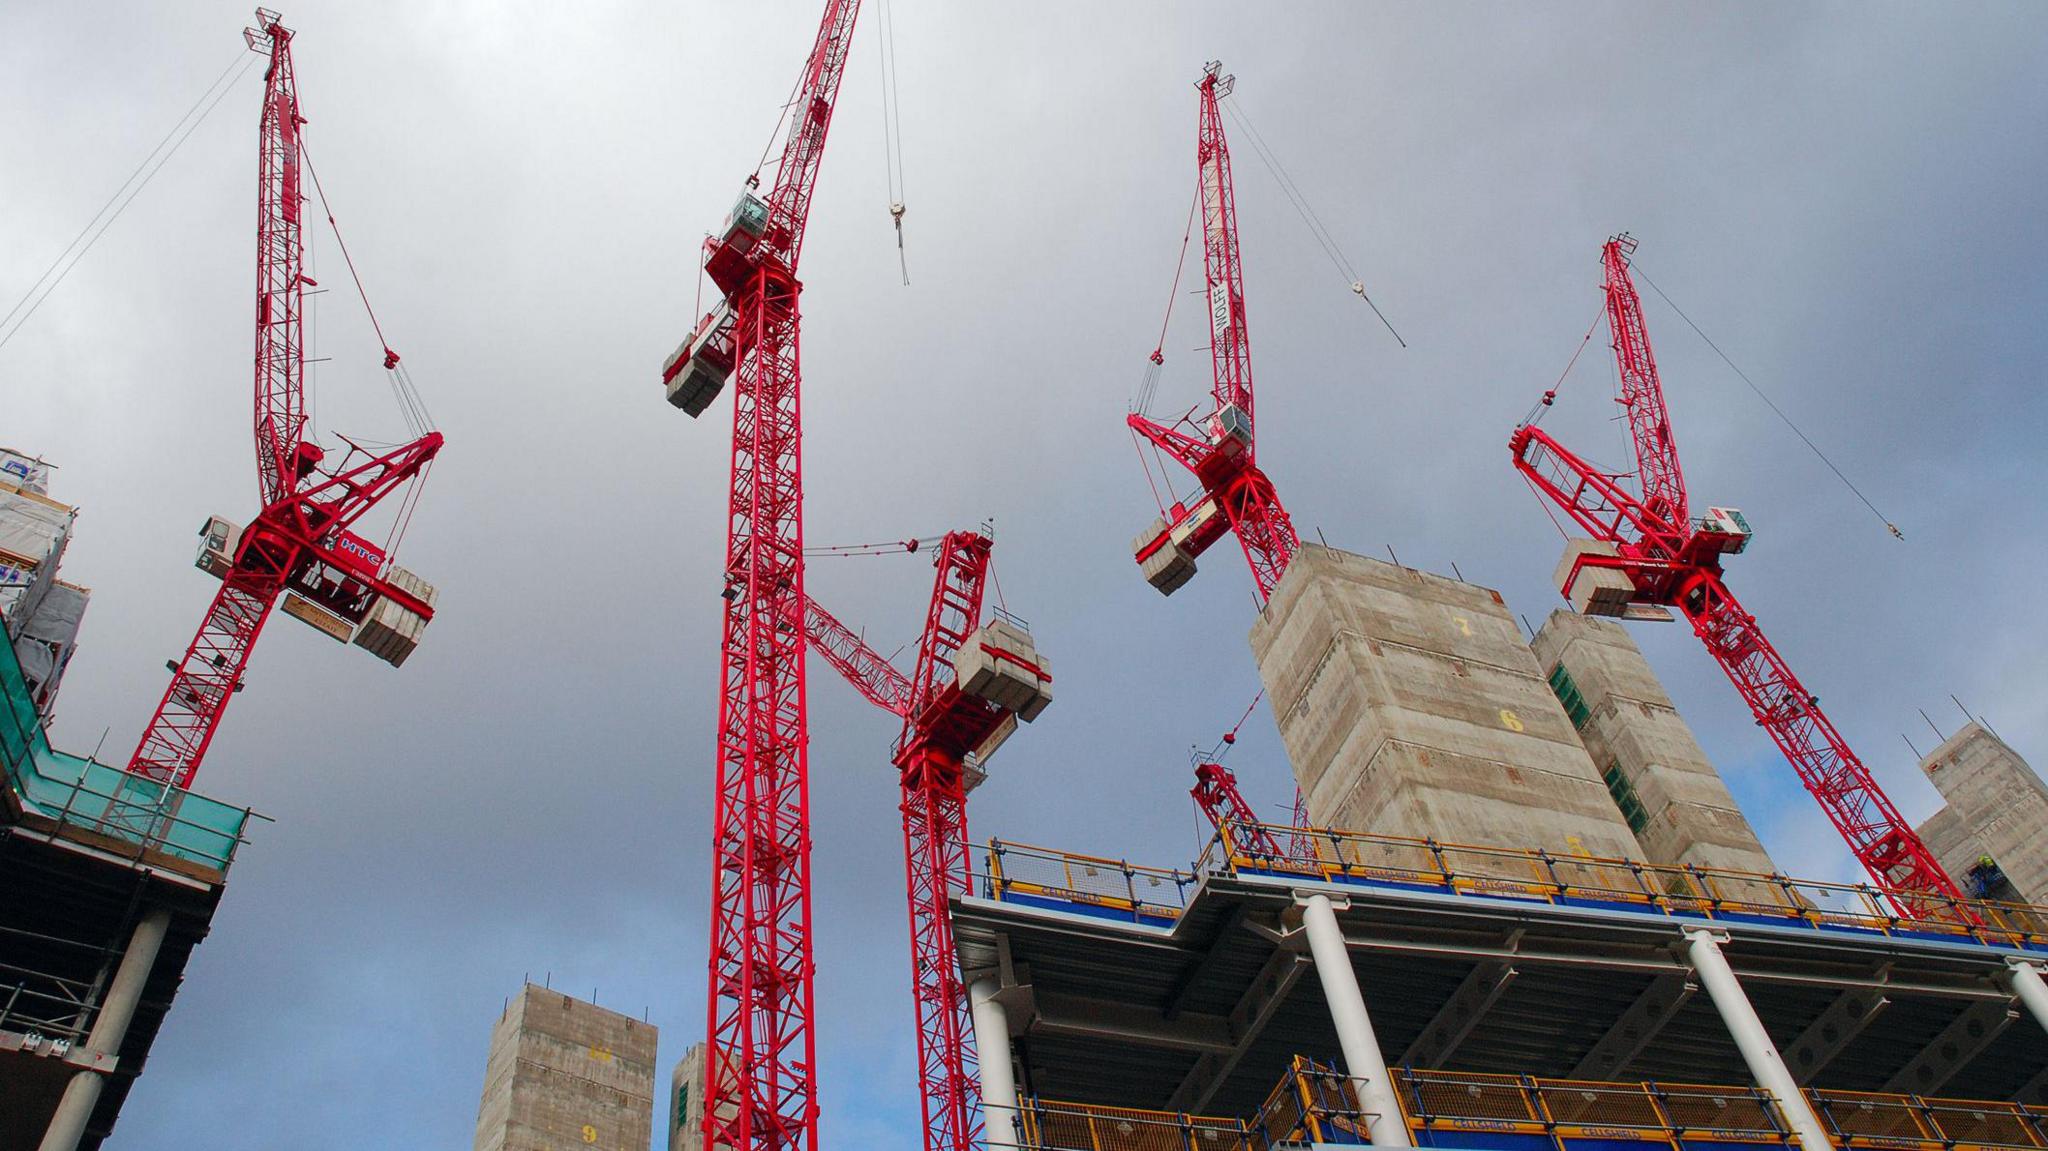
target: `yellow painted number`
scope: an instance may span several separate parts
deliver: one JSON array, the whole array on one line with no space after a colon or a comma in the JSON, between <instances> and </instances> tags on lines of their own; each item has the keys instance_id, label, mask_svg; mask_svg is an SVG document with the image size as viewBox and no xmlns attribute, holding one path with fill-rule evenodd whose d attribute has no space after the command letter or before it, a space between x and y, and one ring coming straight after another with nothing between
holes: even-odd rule
<instances>
[{"instance_id":1,"label":"yellow painted number","mask_svg":"<svg viewBox=\"0 0 2048 1151\"><path fill-rule=\"evenodd\" d=\"M1521 732L1525 730L1525 725L1513 711L1508 709L1500 709L1499 716L1502 725L1509 730L1516 732Z\"/></svg>"},{"instance_id":2,"label":"yellow painted number","mask_svg":"<svg viewBox=\"0 0 2048 1151\"><path fill-rule=\"evenodd\" d=\"M614 1053L607 1047L593 1044L588 1047L588 1054L590 1058L604 1062L612 1062Z\"/></svg>"},{"instance_id":3,"label":"yellow painted number","mask_svg":"<svg viewBox=\"0 0 2048 1151\"><path fill-rule=\"evenodd\" d=\"M597 1130L594 1126L585 1124L581 1129L582 1140L586 1144L594 1144L597 1142L598 1134Z\"/></svg>"},{"instance_id":4,"label":"yellow painted number","mask_svg":"<svg viewBox=\"0 0 2048 1151\"><path fill-rule=\"evenodd\" d=\"M1471 637L1473 634L1469 624L1469 620L1465 617L1454 616L1453 618L1463 636Z\"/></svg>"}]
</instances>

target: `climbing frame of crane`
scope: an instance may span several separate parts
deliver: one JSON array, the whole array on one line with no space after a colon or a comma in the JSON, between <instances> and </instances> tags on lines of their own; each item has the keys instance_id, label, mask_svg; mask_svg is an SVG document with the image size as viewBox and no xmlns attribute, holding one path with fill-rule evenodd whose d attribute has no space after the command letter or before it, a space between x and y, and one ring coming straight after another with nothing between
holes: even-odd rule
<instances>
[{"instance_id":1,"label":"climbing frame of crane","mask_svg":"<svg viewBox=\"0 0 2048 1151\"><path fill-rule=\"evenodd\" d=\"M1603 247L1606 311L1619 371L1619 403L1624 407L1636 460L1636 492L1564 448L1532 422L1517 426L1509 442L1514 464L1542 496L1559 506L1591 539L1571 539L1557 573L1560 589L1581 613L1629 618L1670 618L1668 607L1683 614L1867 871L1903 914L1918 917L1969 918L1959 890L1762 631L1722 582L1722 557L1744 551L1752 533L1740 510L1717 507L1693 519L1665 398L1629 268L1636 241L1624 232Z\"/></svg>"},{"instance_id":2,"label":"climbing frame of crane","mask_svg":"<svg viewBox=\"0 0 2048 1151\"><path fill-rule=\"evenodd\" d=\"M1169 595L1194 576L1197 557L1227 532L1235 532L1250 566L1261 606L1269 597L1299 545L1295 530L1272 484L1256 463L1252 367L1229 151L1218 102L1234 88L1234 77L1222 75L1220 63L1210 62L1196 86L1200 97L1197 157L1198 197L1203 239L1205 287L1210 323L1214 408L1196 425L1199 434L1131 413L1126 419L1133 432L1188 470L1201 486L1199 497L1176 502L1134 540L1134 557L1152 586Z\"/></svg>"},{"instance_id":3,"label":"climbing frame of crane","mask_svg":"<svg viewBox=\"0 0 2048 1151\"><path fill-rule=\"evenodd\" d=\"M662 382L671 404L699 416L729 381L735 392L724 574L707 1011L707 1082L704 1103L704 1145L733 1151L815 1151L818 1146L807 712L804 658L804 565L801 493L799 258L824 147L849 53L860 0L826 0L813 42L779 131L782 145L767 196L758 196L760 171L751 175L731 214L702 247L703 270L723 297L662 367Z\"/></svg>"},{"instance_id":4,"label":"climbing frame of crane","mask_svg":"<svg viewBox=\"0 0 2048 1151\"><path fill-rule=\"evenodd\" d=\"M303 128L291 52L294 34L274 11L258 8L256 26L243 32L248 48L269 57L260 125L255 360L255 440L262 510L246 528L216 516L203 523L196 566L222 581L201 627L181 660L171 661L172 679L127 768L132 773L185 786L196 773L232 696L240 691L250 651L281 593L285 612L340 642L353 642L397 667L413 652L434 612L435 588L394 563L386 550L353 530L373 507L396 493L408 508L444 437L431 430L404 446L380 455L351 445L339 464L327 465L325 451L306 436L303 325L304 263ZM386 346L383 366L395 371L399 357Z\"/></svg>"},{"instance_id":5,"label":"climbing frame of crane","mask_svg":"<svg viewBox=\"0 0 2048 1151\"><path fill-rule=\"evenodd\" d=\"M980 1136L978 1073L967 994L956 959L948 907L952 893L970 890L966 796L985 779L987 761L1019 724L1034 720L1051 701L1051 669L1021 622L1001 616L980 623L993 543L986 533L961 531L946 534L933 561L937 572L913 676L904 675L822 607L807 598L803 626L812 649L834 666L861 695L903 721L890 758L899 771L921 1103L926 1151L972 1151Z\"/></svg>"}]
</instances>

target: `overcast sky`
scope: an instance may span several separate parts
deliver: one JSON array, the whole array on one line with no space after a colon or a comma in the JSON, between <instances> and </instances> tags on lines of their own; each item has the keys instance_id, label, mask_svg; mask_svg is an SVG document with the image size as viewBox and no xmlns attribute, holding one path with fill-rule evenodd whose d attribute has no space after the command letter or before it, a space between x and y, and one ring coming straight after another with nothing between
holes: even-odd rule
<instances>
[{"instance_id":1,"label":"overcast sky","mask_svg":"<svg viewBox=\"0 0 2048 1151\"><path fill-rule=\"evenodd\" d=\"M1185 752L1228 728L1255 693L1249 576L1227 545L1170 601L1142 583L1127 547L1155 510L1121 420L1160 327L1191 189L1198 69L1218 55L1239 78L1237 99L1409 342L1402 351L1349 291L1244 139L1235 154L1264 462L1305 535L1497 587L1531 620L1551 611L1559 535L1508 465L1508 431L1564 366L1599 307L1599 244L1633 229L1643 269L1820 443L1907 535L1898 543L1658 298L1646 305L1695 502L1742 506L1758 533L1730 580L1911 817L1938 806L1900 735L1926 747L1959 722L1953 692L2037 764L2048 759L2048 626L2025 595L2044 568L2043 389L2048 12L2037 6L1495 6L964 4L895 0L911 287L901 287L888 216L873 0L849 70L804 255L807 535L817 545L927 535L994 516L1002 595L1058 665L1057 703L1007 747L972 806L975 835L1184 863L1198 844ZM471 1137L490 1026L525 974L660 1024L662 1072L702 1030L719 579L730 400L693 422L661 401L657 368L692 320L696 249L758 157L814 31L817 0L650 6L352 1L290 7L308 144L379 314L449 439L401 557L441 589L440 616L401 672L284 619L268 630L197 787L266 813L111 1144L118 1148L460 1148ZM125 759L214 586L189 564L200 520L255 509L248 406L258 72L249 72L0 356L1 439L61 464L52 494L84 509L64 573L95 592L55 729L60 746ZM0 0L0 300L10 304L238 50L241 3L89 5ZM823 1126L829 1146L912 1146L915 1099L890 722L816 665L811 689ZM1691 635L1643 626L1638 639L1783 867L1849 879L1854 865ZM317 431L398 440L402 428L330 235L315 242ZM915 637L931 569L909 558L817 561L810 590L888 651ZM1605 348L1595 341L1545 426L1602 460L1620 461ZM1233 757L1256 803L1277 816L1290 793L1282 750L1262 704ZM1169 332L1159 408L1193 405L1209 386L1196 307Z\"/></svg>"}]
</instances>

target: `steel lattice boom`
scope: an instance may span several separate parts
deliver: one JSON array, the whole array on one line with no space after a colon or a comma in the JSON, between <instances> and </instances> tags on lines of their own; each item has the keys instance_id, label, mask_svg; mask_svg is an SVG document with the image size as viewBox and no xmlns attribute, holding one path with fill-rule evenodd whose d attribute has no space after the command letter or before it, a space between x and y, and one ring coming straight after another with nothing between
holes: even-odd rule
<instances>
[{"instance_id":1,"label":"steel lattice boom","mask_svg":"<svg viewBox=\"0 0 2048 1151\"><path fill-rule=\"evenodd\" d=\"M827 0L787 116L781 151L767 200L744 194L721 230L704 243L704 270L725 297L719 308L703 318L662 372L671 403L698 416L730 376L736 382L729 493L717 754L705 1096L705 1147L733 1151L813 1151L818 1146L806 703L799 395L801 382L798 262L814 190L858 12L860 0Z\"/></svg>"},{"instance_id":2,"label":"steel lattice boom","mask_svg":"<svg viewBox=\"0 0 2048 1151\"><path fill-rule=\"evenodd\" d=\"M1126 418L1131 429L1195 476L1203 492L1193 503L1176 503L1136 545L1136 559L1154 585L1169 594L1192 576L1196 558L1226 532L1234 532L1251 570L1258 604L1264 606L1300 545L1296 531L1269 478L1256 463L1253 378L1230 157L1219 102L1234 87L1234 77L1222 75L1220 63L1210 62L1197 85L1199 100L1197 167L1206 292L1210 319L1213 409L1203 422L1203 436L1156 422L1135 411ZM1226 815L1255 830L1259 826L1228 768L1212 761L1198 771L1193 796L1212 822ZM1302 804L1297 792L1297 824Z\"/></svg>"},{"instance_id":3,"label":"steel lattice boom","mask_svg":"<svg viewBox=\"0 0 2048 1151\"><path fill-rule=\"evenodd\" d=\"M960 653L979 623L993 544L986 534L962 531L945 535L935 560L937 573L913 676L905 677L817 604L806 602L805 623L810 644L866 698L903 720L892 758L899 771L922 1111L927 1151L969 1151L981 1138L978 1076L967 990L960 976L948 910L951 895L968 889L970 875L966 815L973 763L1013 723L1015 713L963 689L957 669ZM1049 683L1033 654L1032 674Z\"/></svg>"},{"instance_id":4,"label":"steel lattice boom","mask_svg":"<svg viewBox=\"0 0 2048 1151\"><path fill-rule=\"evenodd\" d=\"M1872 878L1910 916L1965 915L1959 890L1789 667L1722 581L1721 557L1746 547L1749 528L1733 509L1714 509L1706 519L1692 519L1666 403L1629 269L1635 241L1625 234L1609 239L1603 250L1607 310L1620 377L1620 393L1636 457L1638 494L1570 452L1534 425L1518 426L1509 442L1515 465L1541 494L1560 507L1591 538L1610 547L1610 554L1582 553L1565 581L1568 596L1576 581L1618 571L1627 577L1635 604L1676 607L1688 621Z\"/></svg>"},{"instance_id":5,"label":"steel lattice boom","mask_svg":"<svg viewBox=\"0 0 2048 1151\"><path fill-rule=\"evenodd\" d=\"M389 556L348 530L384 498L421 478L443 443L438 431L381 456L352 450L341 466L322 471L323 451L306 437L303 330L304 250L302 219L300 112L291 55L292 33L274 12L257 9L258 25L244 33L248 47L269 57L260 122L254 432L262 510L223 559L222 584L184 657L172 665L172 678L127 768L133 773L183 786L191 781L243 676L252 648L280 594L290 592L330 628L352 629L382 600L424 621L432 619L433 607L411 588L391 583ZM387 369L397 361L386 349Z\"/></svg>"}]
</instances>

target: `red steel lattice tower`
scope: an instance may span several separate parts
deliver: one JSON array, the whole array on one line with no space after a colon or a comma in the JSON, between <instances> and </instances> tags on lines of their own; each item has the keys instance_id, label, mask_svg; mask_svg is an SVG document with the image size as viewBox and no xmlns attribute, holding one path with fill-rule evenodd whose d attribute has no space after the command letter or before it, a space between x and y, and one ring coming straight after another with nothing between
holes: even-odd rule
<instances>
[{"instance_id":1,"label":"red steel lattice tower","mask_svg":"<svg viewBox=\"0 0 2048 1151\"><path fill-rule=\"evenodd\" d=\"M966 691L956 670L961 651L980 621L993 541L979 532L951 532L943 538L935 563L937 574L913 675L907 678L815 602L806 602L805 627L813 647L867 699L903 719L893 756L900 780L921 1103L927 1151L968 1151L980 1138L979 1076L967 993L958 968L948 906L953 893L968 890L970 879L966 810L970 759L981 759L1014 727L1016 712ZM1035 652L998 651L984 641L980 651L1006 661L1043 685L1050 682Z\"/></svg>"},{"instance_id":2,"label":"red steel lattice tower","mask_svg":"<svg viewBox=\"0 0 2048 1151\"><path fill-rule=\"evenodd\" d=\"M1705 518L1692 518L1664 395L1629 268L1635 241L1625 234L1609 239L1603 250L1606 306L1620 377L1618 401L1626 414L1635 457L1638 495L1564 448L1532 423L1518 427L1509 441L1516 468L1603 548L1578 555L1562 588L1579 605L1600 605L1594 586L1605 580L1618 595L1593 609L1607 615L1675 607L1683 614L1869 874L1903 912L1922 917L1944 912L1967 917L1958 889L1774 647L1722 581L1721 556L1742 551L1751 533L1736 509L1713 508Z\"/></svg>"},{"instance_id":3,"label":"red steel lattice tower","mask_svg":"<svg viewBox=\"0 0 2048 1151\"><path fill-rule=\"evenodd\" d=\"M172 665L172 679L127 768L132 773L185 787L195 775L232 696L241 690L249 654L280 594L290 591L305 613L338 638L347 638L382 601L423 624L434 612L413 583L393 584L389 556L348 529L385 497L422 476L444 441L436 430L382 456L352 449L340 467L322 469L323 449L305 437L303 310L304 260L301 127L291 52L293 34L273 11L257 9L257 26L243 33L250 49L269 56L260 126L254 429L262 512L222 554L222 584L184 657ZM395 369L399 358L386 347L385 368Z\"/></svg>"},{"instance_id":4,"label":"red steel lattice tower","mask_svg":"<svg viewBox=\"0 0 2048 1151\"><path fill-rule=\"evenodd\" d=\"M1252 573L1257 601L1262 609L1300 545L1296 531L1270 480L1256 463L1253 377L1230 157L1218 101L1234 88L1234 77L1222 75L1220 62L1208 63L1197 86L1200 99L1197 159L1205 280L1210 322L1214 406L1197 434L1132 413L1126 419L1133 431L1192 473L1203 492L1193 503L1176 503L1136 542L1135 558L1156 588L1169 595L1193 576L1196 558L1228 531L1236 535ZM1212 760L1199 768L1194 797L1213 822L1226 812L1233 821L1252 817L1230 769ZM1249 847L1278 852L1252 818ZM1301 822L1301 802L1297 793L1297 823Z\"/></svg>"},{"instance_id":5,"label":"red steel lattice tower","mask_svg":"<svg viewBox=\"0 0 2048 1151\"><path fill-rule=\"evenodd\" d=\"M813 192L857 16L859 0L828 0L793 99L785 111L787 127L768 199L744 193L720 232L704 243L704 270L725 297L663 368L670 401L697 416L731 374L736 379L722 629L710 946L705 1146L736 1151L814 1151L818 1144L804 649L800 439L799 258Z\"/></svg>"}]
</instances>

